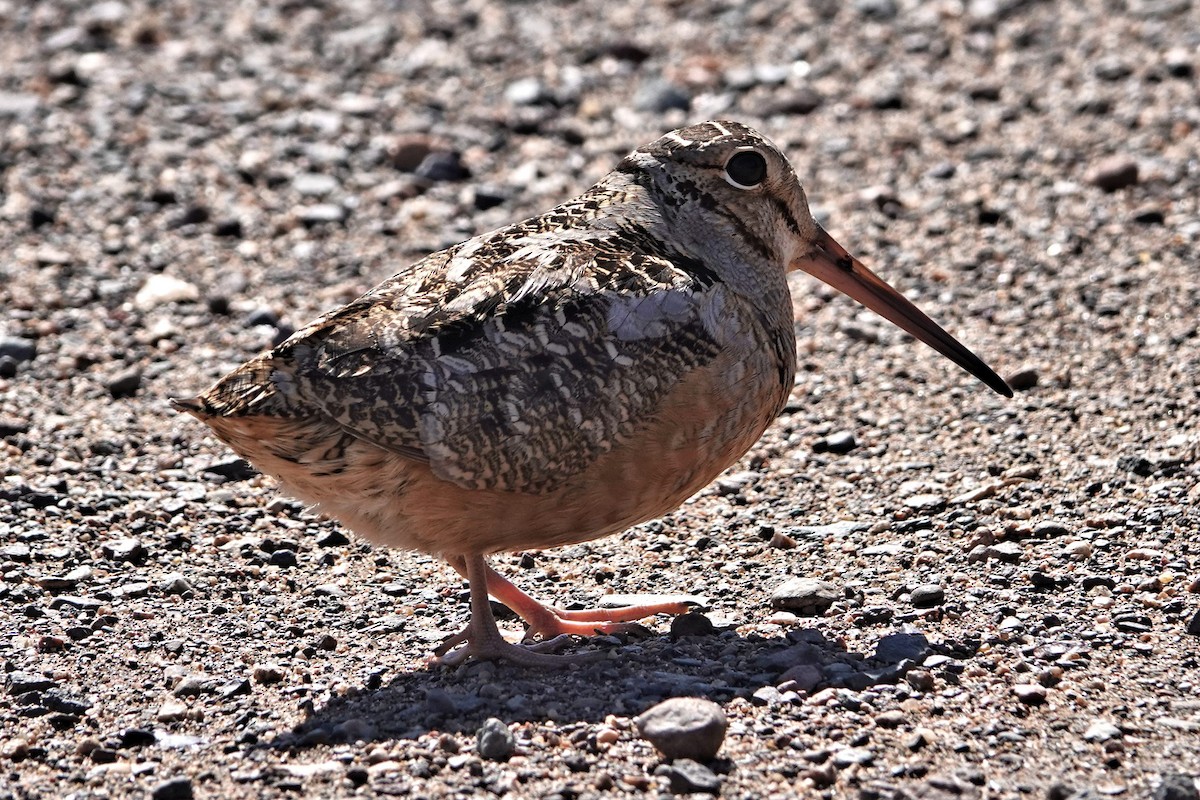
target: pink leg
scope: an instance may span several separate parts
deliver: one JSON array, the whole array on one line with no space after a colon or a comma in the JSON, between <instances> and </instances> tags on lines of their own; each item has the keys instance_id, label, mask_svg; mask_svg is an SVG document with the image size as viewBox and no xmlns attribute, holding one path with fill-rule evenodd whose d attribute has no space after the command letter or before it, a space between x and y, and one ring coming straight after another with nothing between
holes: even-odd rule
<instances>
[{"instance_id":1,"label":"pink leg","mask_svg":"<svg viewBox=\"0 0 1200 800\"><path fill-rule=\"evenodd\" d=\"M470 589L471 616L467 627L441 644L434 652L434 663L454 666L470 658L507 660L520 665L538 667L558 667L605 658L602 652L589 652L570 655L552 655L545 652L563 646L567 641L553 639L532 644L512 644L504 639L498 628L489 602L487 574L489 570L483 555L471 555L450 563L466 574Z\"/></svg>"},{"instance_id":2,"label":"pink leg","mask_svg":"<svg viewBox=\"0 0 1200 800\"><path fill-rule=\"evenodd\" d=\"M528 624L526 639L539 635L545 640L566 634L582 636L624 632L639 629L632 621L659 614L682 614L691 610L690 604L682 601L670 601L612 608L598 608L575 610L564 610L543 604L530 596L485 563L487 592L497 600L510 608ZM462 560L450 558L449 564L470 580Z\"/></svg>"}]
</instances>

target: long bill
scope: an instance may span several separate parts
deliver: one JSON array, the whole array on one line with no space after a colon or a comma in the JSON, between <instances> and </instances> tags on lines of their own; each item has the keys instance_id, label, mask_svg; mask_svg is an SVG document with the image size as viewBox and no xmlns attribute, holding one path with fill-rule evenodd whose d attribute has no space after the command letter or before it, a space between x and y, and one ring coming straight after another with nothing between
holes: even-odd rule
<instances>
[{"instance_id":1,"label":"long bill","mask_svg":"<svg viewBox=\"0 0 1200 800\"><path fill-rule=\"evenodd\" d=\"M1012 389L987 364L943 329L902 295L853 257L824 230L818 226L818 235L813 251L791 263L790 268L802 270L840 291L891 322L948 358L1001 395L1012 398Z\"/></svg>"}]
</instances>

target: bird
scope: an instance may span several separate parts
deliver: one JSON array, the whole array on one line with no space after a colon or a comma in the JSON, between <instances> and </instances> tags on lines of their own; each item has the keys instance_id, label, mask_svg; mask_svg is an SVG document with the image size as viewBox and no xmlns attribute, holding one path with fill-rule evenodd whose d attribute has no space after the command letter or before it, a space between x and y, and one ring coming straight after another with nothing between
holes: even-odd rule
<instances>
[{"instance_id":1,"label":"bird","mask_svg":"<svg viewBox=\"0 0 1200 800\"><path fill-rule=\"evenodd\" d=\"M712 120L680 128L634 150L589 190L537 216L477 236L421 259L227 374L201 395L171 403L205 423L215 436L297 498L377 545L438 555L469 582L470 622L434 649L432 661L453 666L469 660L500 660L531 667L556 667L601 656L600 651L558 652L579 637L630 630L643 617L689 611L688 603L670 598L624 607L562 610L532 597L488 565L488 555L566 546L610 535L673 511L745 454L786 406L796 374L796 343L788 273L801 270L839 290L930 346L1003 396L1012 390L990 367L843 248L813 219L801 182L783 151L751 126L730 120ZM498 630L489 597L511 608L527 625L524 640L511 642Z\"/></svg>"}]
</instances>

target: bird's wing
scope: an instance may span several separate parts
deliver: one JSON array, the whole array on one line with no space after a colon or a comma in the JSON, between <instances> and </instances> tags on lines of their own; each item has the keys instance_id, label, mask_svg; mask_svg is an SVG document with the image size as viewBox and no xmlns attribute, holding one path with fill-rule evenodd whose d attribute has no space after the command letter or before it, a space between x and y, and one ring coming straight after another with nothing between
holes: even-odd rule
<instances>
[{"instance_id":1,"label":"bird's wing","mask_svg":"<svg viewBox=\"0 0 1200 800\"><path fill-rule=\"evenodd\" d=\"M272 382L291 410L325 414L355 436L409 457L427 461L438 476L465 487L534 492L558 485L628 437L681 378L717 355L721 285L704 272L655 254L604 252L592 246L560 247L552 252L536 240L503 256L472 251L472 242L433 257L298 333L272 354Z\"/></svg>"}]
</instances>

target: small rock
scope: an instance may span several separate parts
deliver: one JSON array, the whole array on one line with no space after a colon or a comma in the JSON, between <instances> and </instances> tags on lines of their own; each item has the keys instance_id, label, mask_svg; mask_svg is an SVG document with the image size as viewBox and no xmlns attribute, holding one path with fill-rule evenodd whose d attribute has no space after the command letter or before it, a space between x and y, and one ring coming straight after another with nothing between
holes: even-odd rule
<instances>
[{"instance_id":1,"label":"small rock","mask_svg":"<svg viewBox=\"0 0 1200 800\"><path fill-rule=\"evenodd\" d=\"M937 584L921 584L912 589L911 596L911 601L914 606L918 608L927 608L939 605L943 603L945 599L945 592L943 587Z\"/></svg>"},{"instance_id":2,"label":"small rock","mask_svg":"<svg viewBox=\"0 0 1200 800\"><path fill-rule=\"evenodd\" d=\"M1120 728L1113 724L1099 720L1092 723L1082 736L1086 741L1100 743L1115 739L1121 738L1122 732Z\"/></svg>"},{"instance_id":3,"label":"small rock","mask_svg":"<svg viewBox=\"0 0 1200 800\"><path fill-rule=\"evenodd\" d=\"M875 715L875 721L878 726L887 729L894 729L899 727L907 722L907 717L901 710L891 710Z\"/></svg>"},{"instance_id":4,"label":"small rock","mask_svg":"<svg viewBox=\"0 0 1200 800\"><path fill-rule=\"evenodd\" d=\"M909 660L915 663L921 663L929 653L929 643L927 638L922 634L895 633L886 635L880 639L876 646L875 659L883 663L894 664L905 660Z\"/></svg>"},{"instance_id":5,"label":"small rock","mask_svg":"<svg viewBox=\"0 0 1200 800\"><path fill-rule=\"evenodd\" d=\"M214 235L225 238L241 238L243 235L243 225L240 219L234 218L223 218L215 221L213 231Z\"/></svg>"},{"instance_id":6,"label":"small rock","mask_svg":"<svg viewBox=\"0 0 1200 800\"><path fill-rule=\"evenodd\" d=\"M821 106L823 98L818 92L809 87L801 87L790 91L785 89L776 93L772 93L772 99L764 106L763 115L795 115L800 116L809 114Z\"/></svg>"},{"instance_id":7,"label":"small rock","mask_svg":"<svg viewBox=\"0 0 1200 800\"><path fill-rule=\"evenodd\" d=\"M1137 162L1127 156L1121 155L1114 155L1099 162L1088 173L1086 177L1087 182L1107 192L1112 192L1138 184L1139 170Z\"/></svg>"},{"instance_id":8,"label":"small rock","mask_svg":"<svg viewBox=\"0 0 1200 800\"><path fill-rule=\"evenodd\" d=\"M719 777L706 766L692 759L683 758L675 760L664 772L669 779L671 793L680 794L702 793L716 795L720 793L721 781Z\"/></svg>"},{"instance_id":9,"label":"small rock","mask_svg":"<svg viewBox=\"0 0 1200 800\"><path fill-rule=\"evenodd\" d=\"M102 551L106 558L117 561L126 561L136 563L144 560L147 555L146 549L138 539L129 537L125 537L102 544Z\"/></svg>"},{"instance_id":10,"label":"small rock","mask_svg":"<svg viewBox=\"0 0 1200 800\"><path fill-rule=\"evenodd\" d=\"M923 511L933 511L938 510L945 506L947 502L946 498L940 494L928 493L915 494L904 499L903 504L908 508Z\"/></svg>"},{"instance_id":11,"label":"small rock","mask_svg":"<svg viewBox=\"0 0 1200 800\"><path fill-rule=\"evenodd\" d=\"M168 575L159 582L158 587L166 594L176 594L183 595L194 591L193 587L185 577L178 573L173 573Z\"/></svg>"},{"instance_id":12,"label":"small rock","mask_svg":"<svg viewBox=\"0 0 1200 800\"><path fill-rule=\"evenodd\" d=\"M673 641L690 636L710 636L715 635L716 631L715 627L711 621L706 615L696 612L689 612L675 617L671 622L670 635Z\"/></svg>"},{"instance_id":13,"label":"small rock","mask_svg":"<svg viewBox=\"0 0 1200 800\"><path fill-rule=\"evenodd\" d=\"M864 747L846 747L834 753L832 761L833 765L839 769L849 767L855 765L869 765L873 762L875 757L873 752L869 749Z\"/></svg>"},{"instance_id":14,"label":"small rock","mask_svg":"<svg viewBox=\"0 0 1200 800\"><path fill-rule=\"evenodd\" d=\"M987 546L985 550L987 557L1008 563L1017 563L1023 558L1023 549L1017 542L1007 541L1002 541L993 545Z\"/></svg>"},{"instance_id":15,"label":"small rock","mask_svg":"<svg viewBox=\"0 0 1200 800\"><path fill-rule=\"evenodd\" d=\"M517 79L506 86L504 93L506 100L515 105L536 105L550 102L554 99L552 94L541 80L535 77Z\"/></svg>"},{"instance_id":16,"label":"small rock","mask_svg":"<svg viewBox=\"0 0 1200 800\"><path fill-rule=\"evenodd\" d=\"M349 538L339 530L334 529L325 532L320 535L317 540L318 547L338 547L348 545L350 542Z\"/></svg>"},{"instance_id":17,"label":"small rock","mask_svg":"<svg viewBox=\"0 0 1200 800\"><path fill-rule=\"evenodd\" d=\"M327 224L335 224L343 222L347 215L346 209L340 205L332 203L322 203L309 206L298 207L294 212L296 216L305 226L310 227Z\"/></svg>"},{"instance_id":18,"label":"small rock","mask_svg":"<svg viewBox=\"0 0 1200 800\"><path fill-rule=\"evenodd\" d=\"M842 595L834 584L824 581L808 578L792 578L785 582L772 593L771 604L775 609L792 611L805 616L818 616L834 604Z\"/></svg>"},{"instance_id":19,"label":"small rock","mask_svg":"<svg viewBox=\"0 0 1200 800\"><path fill-rule=\"evenodd\" d=\"M93 570L85 564L73 569L67 573L60 575L42 576L34 578L34 582L42 588L48 591L65 591L77 588L79 584L90 580L93 575Z\"/></svg>"},{"instance_id":20,"label":"small rock","mask_svg":"<svg viewBox=\"0 0 1200 800\"><path fill-rule=\"evenodd\" d=\"M0 337L0 357L8 357L18 364L29 362L35 358L37 350L36 342L27 338L11 337Z\"/></svg>"},{"instance_id":21,"label":"small rock","mask_svg":"<svg viewBox=\"0 0 1200 800\"><path fill-rule=\"evenodd\" d=\"M515 753L515 740L511 731L501 720L494 718L488 718L478 730L476 736L477 752L480 758L492 761L507 761Z\"/></svg>"},{"instance_id":22,"label":"small rock","mask_svg":"<svg viewBox=\"0 0 1200 800\"><path fill-rule=\"evenodd\" d=\"M301 196L318 197L330 194L338 190L339 186L337 179L330 175L319 173L301 173L293 178L292 186Z\"/></svg>"},{"instance_id":23,"label":"small rock","mask_svg":"<svg viewBox=\"0 0 1200 800\"><path fill-rule=\"evenodd\" d=\"M38 673L15 671L7 674L6 681L9 694L15 696L34 691L45 691L57 687L57 682Z\"/></svg>"},{"instance_id":24,"label":"small rock","mask_svg":"<svg viewBox=\"0 0 1200 800\"><path fill-rule=\"evenodd\" d=\"M780 686L787 682L793 690L812 693L815 689L824 679L824 672L820 667L814 664L800 664L790 668L780 675L779 680Z\"/></svg>"},{"instance_id":25,"label":"small rock","mask_svg":"<svg viewBox=\"0 0 1200 800\"><path fill-rule=\"evenodd\" d=\"M454 151L433 151L426 156L417 167L414 173L418 176L434 182L452 182L465 180L470 177L470 171L462 162L460 154Z\"/></svg>"},{"instance_id":26,"label":"small rock","mask_svg":"<svg viewBox=\"0 0 1200 800\"><path fill-rule=\"evenodd\" d=\"M727 728L726 716L720 706L710 700L688 697L670 698L650 708L633 720L641 736L651 743L667 759L691 759L697 761L707 761L715 757L723 742Z\"/></svg>"},{"instance_id":27,"label":"small rock","mask_svg":"<svg viewBox=\"0 0 1200 800\"><path fill-rule=\"evenodd\" d=\"M847 430L840 430L813 444L813 452L822 453L828 452L836 454L846 454L853 450L857 445L854 434Z\"/></svg>"},{"instance_id":28,"label":"small rock","mask_svg":"<svg viewBox=\"0 0 1200 800\"><path fill-rule=\"evenodd\" d=\"M690 109L691 103L691 96L682 88L662 79L650 79L641 85L635 94L633 100L633 105L637 110L658 113L662 113L674 109L686 111Z\"/></svg>"},{"instance_id":29,"label":"small rock","mask_svg":"<svg viewBox=\"0 0 1200 800\"><path fill-rule=\"evenodd\" d=\"M177 697L196 696L204 694L213 694L218 690L220 683L219 679L207 675L195 674L186 676L175 686L173 694Z\"/></svg>"},{"instance_id":30,"label":"small rock","mask_svg":"<svg viewBox=\"0 0 1200 800\"><path fill-rule=\"evenodd\" d=\"M200 293L196 286L186 281L161 273L157 273L149 276L134 298L134 307L144 311L173 302L193 302L199 299Z\"/></svg>"},{"instance_id":31,"label":"small rock","mask_svg":"<svg viewBox=\"0 0 1200 800\"><path fill-rule=\"evenodd\" d=\"M0 118L23 117L29 116L41 106L41 99L39 95L31 93L0 92Z\"/></svg>"},{"instance_id":32,"label":"small rock","mask_svg":"<svg viewBox=\"0 0 1200 800\"><path fill-rule=\"evenodd\" d=\"M1195 636L1200 636L1200 610L1195 613L1191 619L1186 629L1187 634Z\"/></svg>"},{"instance_id":33,"label":"small rock","mask_svg":"<svg viewBox=\"0 0 1200 800\"><path fill-rule=\"evenodd\" d=\"M1028 705L1040 705L1046 702L1047 696L1047 692L1046 688L1038 684L1023 683L1014 685L1013 692L1020 701Z\"/></svg>"},{"instance_id":34,"label":"small rock","mask_svg":"<svg viewBox=\"0 0 1200 800\"><path fill-rule=\"evenodd\" d=\"M141 369L132 368L120 372L112 376L106 383L106 387L114 399L134 397L141 388L143 377Z\"/></svg>"},{"instance_id":35,"label":"small rock","mask_svg":"<svg viewBox=\"0 0 1200 800\"><path fill-rule=\"evenodd\" d=\"M177 777L165 781L157 785L152 792L152 800L193 800L193 785L191 779L187 777Z\"/></svg>"},{"instance_id":36,"label":"small rock","mask_svg":"<svg viewBox=\"0 0 1200 800\"><path fill-rule=\"evenodd\" d=\"M714 484L717 493L724 496L735 495L752 485L761 478L761 473L753 471L744 471L720 477Z\"/></svg>"},{"instance_id":37,"label":"small rock","mask_svg":"<svg viewBox=\"0 0 1200 800\"><path fill-rule=\"evenodd\" d=\"M175 722L183 719L187 713L187 706L181 703L174 701L166 701L161 705L156 714L156 719L158 722L165 723Z\"/></svg>"},{"instance_id":38,"label":"small rock","mask_svg":"<svg viewBox=\"0 0 1200 800\"><path fill-rule=\"evenodd\" d=\"M779 705L782 701L782 694L779 690L772 686L764 686L755 690L751 696L751 701L754 705L763 706L774 706Z\"/></svg>"},{"instance_id":39,"label":"small rock","mask_svg":"<svg viewBox=\"0 0 1200 800\"><path fill-rule=\"evenodd\" d=\"M1168 74L1176 78L1191 78L1194 73L1194 68L1191 55L1186 48L1174 48L1166 53L1164 61Z\"/></svg>"},{"instance_id":40,"label":"small rock","mask_svg":"<svg viewBox=\"0 0 1200 800\"><path fill-rule=\"evenodd\" d=\"M271 553L268 563L271 565L278 566L282 568L289 568L297 566L298 560L295 552L289 549L282 548Z\"/></svg>"},{"instance_id":41,"label":"small rock","mask_svg":"<svg viewBox=\"0 0 1200 800\"><path fill-rule=\"evenodd\" d=\"M1197 788L1197 777L1176 773L1167 773L1162 776L1162 782L1155 790L1152 796L1152 800L1200 800L1200 792Z\"/></svg>"},{"instance_id":42,"label":"small rock","mask_svg":"<svg viewBox=\"0 0 1200 800\"><path fill-rule=\"evenodd\" d=\"M274 684L281 682L287 673L278 665L274 664L258 664L253 667L251 673L253 680L257 683L265 685Z\"/></svg>"},{"instance_id":43,"label":"small rock","mask_svg":"<svg viewBox=\"0 0 1200 800\"><path fill-rule=\"evenodd\" d=\"M259 307L250 312L246 317L245 324L247 328L262 326L276 327L280 321L278 313L274 309L267 307Z\"/></svg>"},{"instance_id":44,"label":"small rock","mask_svg":"<svg viewBox=\"0 0 1200 800\"><path fill-rule=\"evenodd\" d=\"M144 747L155 743L156 739L154 731L142 728L127 728L121 732L119 739L121 748L133 748Z\"/></svg>"},{"instance_id":45,"label":"small rock","mask_svg":"<svg viewBox=\"0 0 1200 800\"><path fill-rule=\"evenodd\" d=\"M873 19L882 20L889 20L894 18L897 13L897 7L894 0L855 0L854 7L862 16Z\"/></svg>"},{"instance_id":46,"label":"small rock","mask_svg":"<svg viewBox=\"0 0 1200 800\"><path fill-rule=\"evenodd\" d=\"M932 672L922 669L920 670L911 670L905 676L905 680L915 689L919 691L926 692L933 690L936 685L936 679Z\"/></svg>"}]
</instances>

